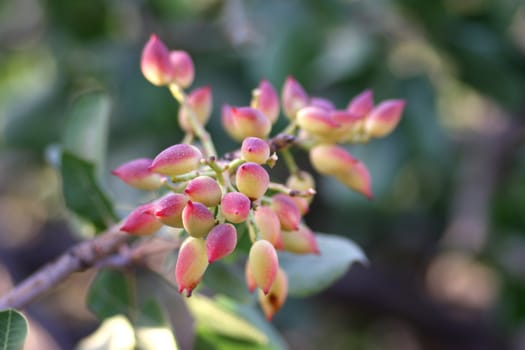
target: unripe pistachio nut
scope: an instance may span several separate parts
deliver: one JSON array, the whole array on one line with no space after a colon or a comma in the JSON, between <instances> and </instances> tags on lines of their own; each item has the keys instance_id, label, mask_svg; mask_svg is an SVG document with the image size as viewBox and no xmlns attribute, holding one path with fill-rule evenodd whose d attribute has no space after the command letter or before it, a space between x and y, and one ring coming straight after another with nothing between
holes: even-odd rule
<instances>
[{"instance_id":1,"label":"unripe pistachio nut","mask_svg":"<svg viewBox=\"0 0 525 350\"><path fill-rule=\"evenodd\" d=\"M119 230L126 232L130 234L137 235L141 236L154 234L156 232L162 227L162 223L153 215L152 209L153 203L148 203L137 208L132 211L127 217Z\"/></svg>"},{"instance_id":2,"label":"unripe pistachio nut","mask_svg":"<svg viewBox=\"0 0 525 350\"><path fill-rule=\"evenodd\" d=\"M285 81L282 91L282 95L281 95L284 113L289 119L294 120L296 116L297 111L302 108L307 106L310 102L307 94L304 89L293 77L289 76Z\"/></svg>"},{"instance_id":3,"label":"unripe pistachio nut","mask_svg":"<svg viewBox=\"0 0 525 350\"><path fill-rule=\"evenodd\" d=\"M248 261L250 271L258 287L267 295L276 278L279 265L276 251L273 245L269 242L265 240L258 240L252 244L249 254Z\"/></svg>"},{"instance_id":4,"label":"unripe pistachio nut","mask_svg":"<svg viewBox=\"0 0 525 350\"><path fill-rule=\"evenodd\" d=\"M227 223L223 223L216 226L212 228L208 235L206 239L206 247L208 259L208 262L211 263L228 255L233 252L236 246L237 242L237 232L235 228L232 224Z\"/></svg>"},{"instance_id":5,"label":"unripe pistachio nut","mask_svg":"<svg viewBox=\"0 0 525 350\"><path fill-rule=\"evenodd\" d=\"M176 262L175 273L177 283L179 287L179 294L185 290L187 291L187 296L190 296L193 290L201 280L208 266L208 259L206 251L206 244L203 239L191 237L187 237L181 246Z\"/></svg>"},{"instance_id":6,"label":"unripe pistachio nut","mask_svg":"<svg viewBox=\"0 0 525 350\"><path fill-rule=\"evenodd\" d=\"M272 197L271 206L272 210L274 210L278 217L283 230L298 230L301 218L301 214L299 209L294 202L288 195L282 194L277 194Z\"/></svg>"},{"instance_id":7,"label":"unripe pistachio nut","mask_svg":"<svg viewBox=\"0 0 525 350\"><path fill-rule=\"evenodd\" d=\"M268 320L271 321L274 315L281 309L284 304L287 297L288 291L288 279L286 273L279 267L275 281L270 290L266 295L261 291L259 291L259 302L263 311L263 312Z\"/></svg>"},{"instance_id":8,"label":"unripe pistachio nut","mask_svg":"<svg viewBox=\"0 0 525 350\"><path fill-rule=\"evenodd\" d=\"M242 138L251 137L266 138L270 133L272 125L270 119L257 109L249 107L231 107L231 114L234 127L236 130L236 135L242 136Z\"/></svg>"},{"instance_id":9,"label":"unripe pistachio nut","mask_svg":"<svg viewBox=\"0 0 525 350\"><path fill-rule=\"evenodd\" d=\"M182 212L188 201L188 198L184 194L176 193L171 193L164 196L155 202L153 214L164 224L173 227L179 228L183 228L182 216Z\"/></svg>"},{"instance_id":10,"label":"unripe pistachio nut","mask_svg":"<svg viewBox=\"0 0 525 350\"><path fill-rule=\"evenodd\" d=\"M179 50L171 51L169 57L174 70L174 82L182 88L186 88L193 83L195 71L193 62L190 56L186 51Z\"/></svg>"},{"instance_id":11,"label":"unripe pistachio nut","mask_svg":"<svg viewBox=\"0 0 525 350\"><path fill-rule=\"evenodd\" d=\"M201 238L207 235L210 230L212 229L215 224L215 219L213 214L206 206L201 203L197 202L188 201L186 205L183 210L182 215L183 226L190 236L198 238Z\"/></svg>"},{"instance_id":12,"label":"unripe pistachio nut","mask_svg":"<svg viewBox=\"0 0 525 350\"><path fill-rule=\"evenodd\" d=\"M221 201L220 209L222 214L227 221L234 223L241 223L245 221L248 217L251 206L251 203L249 199L245 194L238 192L229 192L224 195Z\"/></svg>"},{"instance_id":13,"label":"unripe pistachio nut","mask_svg":"<svg viewBox=\"0 0 525 350\"><path fill-rule=\"evenodd\" d=\"M154 190L160 188L162 185L162 181L163 177L161 175L151 172L149 168L152 163L152 159L146 158L139 158L123 164L111 172L112 174L118 177L127 184L135 188L145 190Z\"/></svg>"},{"instance_id":14,"label":"unripe pistachio nut","mask_svg":"<svg viewBox=\"0 0 525 350\"><path fill-rule=\"evenodd\" d=\"M353 98L349 103L346 110L357 117L363 118L372 110L374 106L373 97L373 93L371 90L367 89Z\"/></svg>"},{"instance_id":15,"label":"unripe pistachio nut","mask_svg":"<svg viewBox=\"0 0 525 350\"><path fill-rule=\"evenodd\" d=\"M239 191L243 193L251 199L253 200L262 197L266 191L269 185L269 176L266 170L260 165L256 163L251 162L247 162L239 166L236 172L236 185Z\"/></svg>"},{"instance_id":16,"label":"unripe pistachio nut","mask_svg":"<svg viewBox=\"0 0 525 350\"><path fill-rule=\"evenodd\" d=\"M307 132L311 135L321 138L327 138L333 135L339 127L340 125L331 118L330 112L318 107L309 106L298 110L297 115L297 123L299 127Z\"/></svg>"},{"instance_id":17,"label":"unripe pistachio nut","mask_svg":"<svg viewBox=\"0 0 525 350\"><path fill-rule=\"evenodd\" d=\"M392 132L400 121L405 105L405 101L401 100L386 100L377 105L367 116L365 122L365 130L368 135L372 137L378 138L386 136Z\"/></svg>"},{"instance_id":18,"label":"unripe pistachio nut","mask_svg":"<svg viewBox=\"0 0 525 350\"><path fill-rule=\"evenodd\" d=\"M241 147L241 158L248 162L253 162L259 164L265 164L270 156L270 148L267 142L259 138L255 137L248 137L243 140Z\"/></svg>"},{"instance_id":19,"label":"unripe pistachio nut","mask_svg":"<svg viewBox=\"0 0 525 350\"><path fill-rule=\"evenodd\" d=\"M195 116L200 125L205 125L208 121L211 115L212 109L212 94L210 86L204 86L206 87L197 88L188 95L188 103L189 107ZM191 124L189 115L191 112L184 106L180 106L178 117L180 127L187 132L192 132L193 128Z\"/></svg>"},{"instance_id":20,"label":"unripe pistachio nut","mask_svg":"<svg viewBox=\"0 0 525 350\"><path fill-rule=\"evenodd\" d=\"M268 206L259 206L254 212L254 220L258 230L261 239L267 240L277 248L278 248L281 242L281 226L278 215Z\"/></svg>"},{"instance_id":21,"label":"unripe pistachio nut","mask_svg":"<svg viewBox=\"0 0 525 350\"><path fill-rule=\"evenodd\" d=\"M278 118L280 106L279 105L279 98L275 90L271 84L266 80L262 80L259 85L257 89L254 90L254 95L252 99L251 106L259 110L269 119L272 124L276 122Z\"/></svg>"},{"instance_id":22,"label":"unripe pistachio nut","mask_svg":"<svg viewBox=\"0 0 525 350\"><path fill-rule=\"evenodd\" d=\"M143 74L148 81L154 85L159 86L169 85L173 80L175 71L171 61L169 52L165 44L153 33L142 51L141 62L141 69Z\"/></svg>"},{"instance_id":23,"label":"unripe pistachio nut","mask_svg":"<svg viewBox=\"0 0 525 350\"><path fill-rule=\"evenodd\" d=\"M196 147L186 144L176 144L164 150L157 155L153 161L149 169L153 172L171 176L183 174L195 170L199 167L202 154Z\"/></svg>"},{"instance_id":24,"label":"unripe pistachio nut","mask_svg":"<svg viewBox=\"0 0 525 350\"><path fill-rule=\"evenodd\" d=\"M305 225L301 224L298 230L294 231L282 231L282 238L284 249L289 252L297 254L319 254L320 252L316 241L315 236L311 230Z\"/></svg>"},{"instance_id":25,"label":"unripe pistachio nut","mask_svg":"<svg viewBox=\"0 0 525 350\"><path fill-rule=\"evenodd\" d=\"M222 191L219 185L216 180L208 176L198 176L192 180L188 183L184 192L188 197L192 201L201 203L208 207L214 207L218 205L221 201Z\"/></svg>"}]
</instances>

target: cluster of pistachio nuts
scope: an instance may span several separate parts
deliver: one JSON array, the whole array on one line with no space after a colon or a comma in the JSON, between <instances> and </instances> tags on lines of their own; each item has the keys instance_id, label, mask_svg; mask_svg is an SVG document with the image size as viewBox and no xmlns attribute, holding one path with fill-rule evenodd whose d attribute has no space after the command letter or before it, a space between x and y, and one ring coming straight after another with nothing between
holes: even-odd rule
<instances>
[{"instance_id":1,"label":"cluster of pistachio nuts","mask_svg":"<svg viewBox=\"0 0 525 350\"><path fill-rule=\"evenodd\" d=\"M340 144L362 142L389 134L399 122L405 103L400 100L388 100L374 106L372 93L368 90L353 98L346 109L338 111L330 101L323 98L309 96L298 82L291 77L287 78L282 89L282 108L290 123L285 130L270 139L271 128L278 118L281 108L279 97L271 84L264 80L254 89L250 106L234 107L225 104L222 109L222 123L227 133L242 144L239 149L223 157L218 157L212 140L204 128L212 113L212 90L208 87L198 88L187 94L184 90L192 84L194 77L194 67L191 57L184 51L171 51L153 34L142 52L141 68L146 79L156 86L167 86L180 105L178 119L181 129L187 133L183 142L169 147L152 159L146 158L135 159L120 166L112 173L131 186L144 190L168 189L163 196L132 211L124 221L121 230L134 235L153 235L164 225L182 229L187 235L180 248L175 269L175 276L180 292L186 291L188 297L198 284L210 264L232 253L236 247L240 228L246 227L252 243L246 265L246 281L250 292L259 289L259 301L266 316L270 319L282 306L286 298L288 286L286 273L279 267L277 249L297 254L320 254L315 236L303 221L315 193L315 184L312 175L298 168L289 147L297 147L308 151L313 167L320 173L333 176L349 187L370 198L371 194L369 172L364 164L350 155ZM290 175L284 184L271 182L269 172L281 156L290 170Z\"/></svg>"}]
</instances>

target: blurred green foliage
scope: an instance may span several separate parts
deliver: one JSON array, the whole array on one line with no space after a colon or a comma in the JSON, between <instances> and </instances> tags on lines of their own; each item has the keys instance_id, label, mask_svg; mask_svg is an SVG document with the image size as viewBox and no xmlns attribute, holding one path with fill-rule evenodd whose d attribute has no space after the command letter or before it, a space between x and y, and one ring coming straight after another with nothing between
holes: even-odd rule
<instances>
[{"instance_id":1,"label":"blurred green foliage","mask_svg":"<svg viewBox=\"0 0 525 350\"><path fill-rule=\"evenodd\" d=\"M152 155L182 138L176 119L177 107L168 91L151 86L140 74L139 59L142 46L153 31L171 47L186 50L193 56L197 73L195 86L212 85L215 109L209 127L221 153L237 147L220 128L220 104L248 104L251 90L261 78L268 78L279 90L287 74L292 74L313 94L333 99L337 106L344 107L352 96L366 88L372 88L377 100L400 97L407 101L406 113L397 131L388 138L349 149L371 169L375 199L369 203L331 179L318 178L319 193L306 220L315 230L346 235L362 244L373 264L418 278L418 285L425 285L425 269L446 245L465 251L494 274L497 293L481 310L496 310L499 329L512 336L525 327L525 272L522 258L525 254L525 157L522 138L512 133L523 129L525 82L525 5L520 0L443 0L429 1L407 0L309 0L303 1L177 0L89 1L21 0L0 2L0 161L14 172L26 172L30 177L41 175L31 165L57 164L56 145L61 143L79 97L93 91L104 91L110 100L108 152L94 170L92 178L114 203L119 214L150 198L123 185L109 175L109 170L130 159ZM295 341L289 324L295 322L309 330L307 317L316 314L304 302L291 303L276 322ZM338 334L333 344L361 344L363 348L377 348L376 331L363 325L350 335ZM465 207L471 210L475 225L465 233L482 243L458 243L454 223ZM19 186L15 179L2 177L5 189ZM342 315L325 313L327 328ZM311 169L305 154L299 154L300 166ZM279 166L277 176L284 178L287 172ZM312 347L324 343L313 335ZM99 218L98 227L104 226L106 220ZM203 338L198 342L214 341Z\"/></svg>"}]
</instances>

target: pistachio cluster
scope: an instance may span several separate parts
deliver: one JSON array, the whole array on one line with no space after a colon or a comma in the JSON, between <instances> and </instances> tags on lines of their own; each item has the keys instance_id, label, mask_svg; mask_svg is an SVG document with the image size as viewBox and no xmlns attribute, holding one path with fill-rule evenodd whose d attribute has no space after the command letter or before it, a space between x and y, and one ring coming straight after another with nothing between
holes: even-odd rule
<instances>
[{"instance_id":1,"label":"pistachio cluster","mask_svg":"<svg viewBox=\"0 0 525 350\"><path fill-rule=\"evenodd\" d=\"M285 302L288 285L286 274L279 266L277 249L297 254L319 254L315 236L303 221L315 193L315 184L312 175L298 168L289 147L298 147L308 151L314 168L320 173L334 176L349 187L371 198L370 177L366 166L337 144L363 142L373 137L383 137L392 131L399 121L404 105L403 101L395 100L385 101L374 107L371 92L366 91L354 98L345 110L338 110L326 99L308 96L302 86L291 77L287 78L282 91L282 108L290 123L284 131L269 139L273 125L279 117L281 107L277 93L268 81L263 80L253 93L250 105L238 107L224 105L222 109L222 123L227 133L241 144L240 149L221 158L217 156L213 142L204 128L212 112L212 90L208 87L198 88L187 94L183 90L191 85L195 74L191 57L184 51L170 51L154 34L143 49L141 64L143 75L154 85L168 87L174 97L180 104L178 119L181 129L187 132L183 142L169 147L152 159L142 158L125 163L112 172L128 185L144 190L168 189L167 194L152 202L141 205L130 213L120 229L134 235L153 235L164 225L181 229L188 234L180 248L175 269L175 276L180 292L186 291L189 297L210 264L229 255L235 250L241 229L246 226L252 243L246 265L246 280L249 291L259 290L259 300L266 317L271 319ZM281 156L291 172L285 184L271 182L268 171Z\"/></svg>"}]
</instances>

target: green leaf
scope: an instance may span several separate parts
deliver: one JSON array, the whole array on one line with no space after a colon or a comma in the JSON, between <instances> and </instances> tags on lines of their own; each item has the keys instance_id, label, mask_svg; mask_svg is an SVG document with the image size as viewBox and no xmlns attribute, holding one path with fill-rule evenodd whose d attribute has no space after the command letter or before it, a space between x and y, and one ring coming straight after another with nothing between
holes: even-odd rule
<instances>
[{"instance_id":1,"label":"green leaf","mask_svg":"<svg viewBox=\"0 0 525 350\"><path fill-rule=\"evenodd\" d=\"M27 334L28 326L27 321L23 315L15 310L11 309L0 311L0 350L17 350L22 349Z\"/></svg>"},{"instance_id":2,"label":"green leaf","mask_svg":"<svg viewBox=\"0 0 525 350\"><path fill-rule=\"evenodd\" d=\"M270 323L266 319L258 308L258 306L242 304L239 304L230 299L223 297L218 297L217 300L218 304L227 309L230 310L254 326L266 335L269 341L267 345L268 348L280 350L285 350L289 348L286 343L275 327Z\"/></svg>"},{"instance_id":3,"label":"green leaf","mask_svg":"<svg viewBox=\"0 0 525 350\"><path fill-rule=\"evenodd\" d=\"M202 282L216 293L222 294L232 298L241 303L251 303L255 301L255 296L248 291L244 277L244 271L236 266L231 264L227 264L219 261L209 265L205 274Z\"/></svg>"},{"instance_id":4,"label":"green leaf","mask_svg":"<svg viewBox=\"0 0 525 350\"><path fill-rule=\"evenodd\" d=\"M61 165L63 189L66 204L68 208L83 218L92 222L98 230L102 230L117 220L112 204L100 187L95 177L95 166L90 162L82 159L70 152L64 151L62 154Z\"/></svg>"},{"instance_id":5,"label":"green leaf","mask_svg":"<svg viewBox=\"0 0 525 350\"><path fill-rule=\"evenodd\" d=\"M194 294L191 298L187 298L187 304L197 323L197 328L202 328L206 329L210 332L226 337L236 339L245 342L262 345L270 344L267 336L256 327L230 310L213 300L197 294Z\"/></svg>"},{"instance_id":6,"label":"green leaf","mask_svg":"<svg viewBox=\"0 0 525 350\"><path fill-rule=\"evenodd\" d=\"M63 144L64 149L81 158L94 164L97 171L102 172L106 153L109 124L109 120L111 108L111 101L108 95L99 91L86 93L77 98L74 102L70 111L69 116L64 135Z\"/></svg>"},{"instance_id":7,"label":"green leaf","mask_svg":"<svg viewBox=\"0 0 525 350\"><path fill-rule=\"evenodd\" d=\"M317 243L320 250L320 255L295 255L288 253L283 253L279 255L279 262L281 267L286 271L289 281L289 295L298 296L306 296L317 293L329 286L345 274L350 265L355 262L367 263L367 259L360 247L352 241L346 238L340 236L324 234L316 234Z\"/></svg>"},{"instance_id":8,"label":"green leaf","mask_svg":"<svg viewBox=\"0 0 525 350\"><path fill-rule=\"evenodd\" d=\"M118 315L105 319L96 331L79 342L76 348L78 350L111 350L134 349L136 345L134 330L127 318L121 315Z\"/></svg>"},{"instance_id":9,"label":"green leaf","mask_svg":"<svg viewBox=\"0 0 525 350\"><path fill-rule=\"evenodd\" d=\"M134 297L132 285L132 281L123 273L118 271L106 269L100 271L95 278L90 287L86 300L88 308L101 320L120 314L130 317L134 314Z\"/></svg>"}]
</instances>

